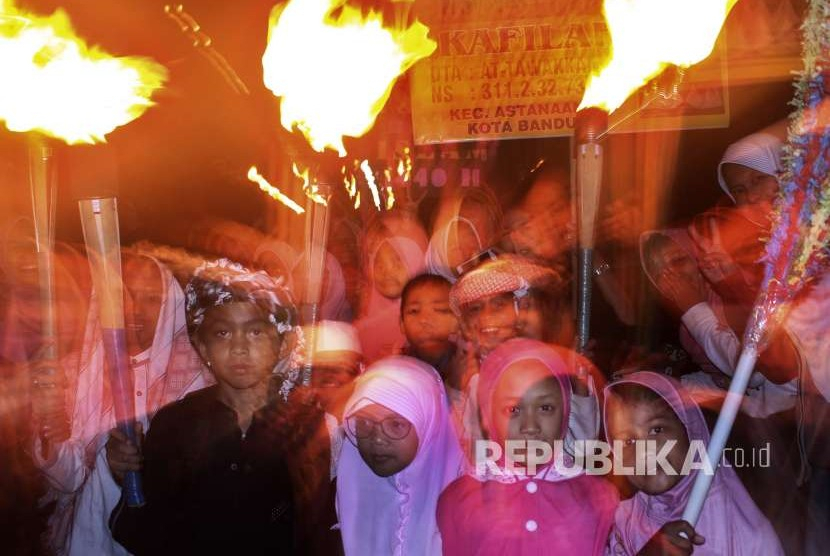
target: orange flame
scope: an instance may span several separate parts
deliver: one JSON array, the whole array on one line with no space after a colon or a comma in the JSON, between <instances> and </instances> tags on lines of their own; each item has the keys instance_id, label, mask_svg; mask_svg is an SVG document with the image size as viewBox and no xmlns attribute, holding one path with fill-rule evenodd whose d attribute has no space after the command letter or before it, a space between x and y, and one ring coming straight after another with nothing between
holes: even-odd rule
<instances>
[{"instance_id":1,"label":"orange flame","mask_svg":"<svg viewBox=\"0 0 830 556\"><path fill-rule=\"evenodd\" d=\"M579 109L596 106L610 113L617 109L635 91L670 65L688 67L705 59L711 52L725 19L737 0L605 0L603 10L612 41L612 55L610 61L601 71L590 78Z\"/></svg>"},{"instance_id":2,"label":"orange flame","mask_svg":"<svg viewBox=\"0 0 830 556\"><path fill-rule=\"evenodd\" d=\"M3 84L0 88L0 118L9 130L17 132L38 131L69 143L92 143L104 141L107 134L141 116L153 103L150 99L153 93L161 87L167 76L167 69L151 60L137 57L114 57L95 47L88 46L75 32L67 15L60 10L45 18L16 9L11 0L0 0L0 69L3 75Z\"/></svg>"},{"instance_id":3,"label":"orange flame","mask_svg":"<svg viewBox=\"0 0 830 556\"><path fill-rule=\"evenodd\" d=\"M270 184L265 177L260 174L256 166L251 166L247 174L247 178L254 183L258 185L260 189L274 199L280 202L293 211L298 214L303 214L305 209L283 193L276 187Z\"/></svg>"},{"instance_id":4,"label":"orange flame","mask_svg":"<svg viewBox=\"0 0 830 556\"><path fill-rule=\"evenodd\" d=\"M317 183L312 183L310 175L310 169L307 168L301 171L297 163L292 163L292 170L295 176L303 180L303 190L307 197L316 203L326 207L328 203L326 197L321 194Z\"/></svg>"},{"instance_id":5,"label":"orange flame","mask_svg":"<svg viewBox=\"0 0 830 556\"><path fill-rule=\"evenodd\" d=\"M373 12L363 15L359 9L346 4L346 0L290 0L284 8L277 6L271 13L268 42L263 58L264 83L276 96L281 97L281 124L290 131L297 127L314 149L320 152L329 147L345 157L344 136L359 137L368 131L388 99L396 79L417 61L430 55L436 49L436 43L427 37L429 29L418 21L404 29L390 29L383 26L381 14Z\"/></svg>"}]
</instances>

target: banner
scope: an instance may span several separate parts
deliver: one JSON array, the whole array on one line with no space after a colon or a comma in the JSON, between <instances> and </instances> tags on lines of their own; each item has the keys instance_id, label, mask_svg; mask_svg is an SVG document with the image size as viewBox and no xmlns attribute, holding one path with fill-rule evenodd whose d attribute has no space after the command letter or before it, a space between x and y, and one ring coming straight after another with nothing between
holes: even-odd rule
<instances>
[{"instance_id":1,"label":"banner","mask_svg":"<svg viewBox=\"0 0 830 556\"><path fill-rule=\"evenodd\" d=\"M602 14L602 0L566 0L554 2L535 0L504 0L489 2L470 0L420 0L418 15L429 27L439 46L434 54L414 67L410 81L414 138L417 144L499 139L567 136L572 134L574 116L589 75L602 67L610 54L610 39ZM723 39L706 61L684 72L676 97L667 100L655 96L648 87L636 94L611 117L610 126L614 132L722 127L729 123L725 49Z\"/></svg>"}]
</instances>

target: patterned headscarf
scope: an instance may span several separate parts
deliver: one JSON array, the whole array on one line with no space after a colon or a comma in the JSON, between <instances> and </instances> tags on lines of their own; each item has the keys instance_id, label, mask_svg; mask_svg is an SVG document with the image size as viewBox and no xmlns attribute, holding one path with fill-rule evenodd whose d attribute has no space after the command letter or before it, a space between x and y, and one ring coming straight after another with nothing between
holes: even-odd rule
<instances>
[{"instance_id":1,"label":"patterned headscarf","mask_svg":"<svg viewBox=\"0 0 830 556\"><path fill-rule=\"evenodd\" d=\"M246 302L253 303L268 315L268 319L291 348L291 355L281 360L274 372L286 377L280 392L284 398L296 382L303 359L303 351L304 345L302 331L298 324L297 311L290 292L284 284L284 277L275 278L262 271L253 272L225 258L212 262L207 262L197 269L185 289L187 325L191 336L197 333L203 323L206 312L211 308L235 302Z\"/></svg>"},{"instance_id":2,"label":"patterned headscarf","mask_svg":"<svg viewBox=\"0 0 830 556\"><path fill-rule=\"evenodd\" d=\"M561 283L561 279L557 273L549 268L538 265L522 257L508 254L500 255L498 259L488 261L477 268L462 276L454 285L450 294L450 306L456 315L460 315L462 307L480 299L503 293L514 293L519 296L524 295L531 289L539 289L548 290L557 288Z\"/></svg>"}]
</instances>

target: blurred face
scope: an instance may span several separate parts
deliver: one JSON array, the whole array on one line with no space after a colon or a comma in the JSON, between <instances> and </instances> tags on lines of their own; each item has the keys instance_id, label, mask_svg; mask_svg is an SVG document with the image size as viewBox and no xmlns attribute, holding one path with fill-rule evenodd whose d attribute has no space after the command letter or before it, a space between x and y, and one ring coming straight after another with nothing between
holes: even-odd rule
<instances>
[{"instance_id":1,"label":"blurred face","mask_svg":"<svg viewBox=\"0 0 830 556\"><path fill-rule=\"evenodd\" d=\"M662 494L674 487L683 477L678 473L682 468L690 444L684 426L673 410L663 400L645 401L627 405L612 396L609 401L609 412L607 417L609 442L620 441L624 444L622 460L626 467L636 467L638 457L634 442L638 440L653 440L656 444L657 454L669 440L677 441L666 459L678 475L666 475L661 466L657 465L655 474L637 475L627 476L632 486L650 495ZM646 469L645 451L641 450L639 455L642 459L639 464L641 469Z\"/></svg>"},{"instance_id":2,"label":"blurred face","mask_svg":"<svg viewBox=\"0 0 830 556\"><path fill-rule=\"evenodd\" d=\"M253 303L241 302L227 304L214 307L207 311L196 341L198 350L203 359L209 363L217 381L224 387L234 390L245 390L260 386L268 380L280 358L282 338L263 312Z\"/></svg>"},{"instance_id":3,"label":"blurred face","mask_svg":"<svg viewBox=\"0 0 830 556\"><path fill-rule=\"evenodd\" d=\"M665 280L665 273L668 271L676 274L690 282L698 280L702 277L697 262L694 258L674 241L670 241L649 254L651 264L654 274L654 278L660 291L665 291L662 285Z\"/></svg>"},{"instance_id":4,"label":"blurred face","mask_svg":"<svg viewBox=\"0 0 830 556\"><path fill-rule=\"evenodd\" d=\"M154 338L164 294L160 271L157 265L151 261L142 257L130 257L125 259L123 270L125 309L125 321L130 355L134 356L150 348Z\"/></svg>"},{"instance_id":5,"label":"blurred face","mask_svg":"<svg viewBox=\"0 0 830 556\"><path fill-rule=\"evenodd\" d=\"M561 438L563 417L564 413L562 391L556 378L552 376L550 371L541 361L529 359L515 362L507 367L498 382L493 396L490 417L491 426L490 437L499 442L510 440L535 441L548 442L552 447L554 441Z\"/></svg>"},{"instance_id":6,"label":"blurred face","mask_svg":"<svg viewBox=\"0 0 830 556\"><path fill-rule=\"evenodd\" d=\"M449 285L424 284L410 291L401 309L401 328L408 341L420 356L424 357L431 361L437 361L451 346L450 337L458 331L458 321L449 306Z\"/></svg>"},{"instance_id":7,"label":"blurred face","mask_svg":"<svg viewBox=\"0 0 830 556\"><path fill-rule=\"evenodd\" d=\"M737 206L752 206L758 208L759 215L771 209L774 200L779 190L779 184L777 178L739 164L726 163L722 168L722 174L729 190L732 194Z\"/></svg>"},{"instance_id":8,"label":"blurred face","mask_svg":"<svg viewBox=\"0 0 830 556\"><path fill-rule=\"evenodd\" d=\"M380 477L389 477L405 469L414 459L417 454L419 442L413 426L409 421L397 413L380 404L372 404L363 408L348 418L347 426L356 439L357 448L363 460L372 471Z\"/></svg>"},{"instance_id":9,"label":"blurred face","mask_svg":"<svg viewBox=\"0 0 830 556\"><path fill-rule=\"evenodd\" d=\"M328 351L315 353L311 378L312 388L326 411L334 415L340 414L353 389L353 382L360 372L361 355L351 351Z\"/></svg>"},{"instance_id":10,"label":"blurred face","mask_svg":"<svg viewBox=\"0 0 830 556\"><path fill-rule=\"evenodd\" d=\"M374 285L378 292L385 297L391 299L395 299L399 298L404 287L409 278L407 268L394 248L387 242L383 242L378 249L375 256L373 266L373 273Z\"/></svg>"},{"instance_id":11,"label":"blurred face","mask_svg":"<svg viewBox=\"0 0 830 556\"><path fill-rule=\"evenodd\" d=\"M513 293L508 292L480 299L472 302L462 308L461 328L466 338L473 343L481 356L485 355L505 341L518 335L519 319L519 314Z\"/></svg>"},{"instance_id":12,"label":"blurred face","mask_svg":"<svg viewBox=\"0 0 830 556\"><path fill-rule=\"evenodd\" d=\"M511 228L511 237L516 253L529 258L547 262L552 261L571 249L574 243L574 235L572 231L571 211L566 192L566 186L544 176L531 187L520 209L515 215Z\"/></svg>"},{"instance_id":13,"label":"blurred face","mask_svg":"<svg viewBox=\"0 0 830 556\"><path fill-rule=\"evenodd\" d=\"M531 292L529 294L519 299L518 304L519 311L517 324L518 330L518 336L536 340L544 341L546 335L544 314L542 307L542 302L538 295Z\"/></svg>"},{"instance_id":14,"label":"blurred face","mask_svg":"<svg viewBox=\"0 0 830 556\"><path fill-rule=\"evenodd\" d=\"M482 250L483 246L479 239L484 238L481 228L477 227L475 229L465 221L460 221L453 224L448 236L447 247L447 259L451 269L455 269L456 267L469 260Z\"/></svg>"}]
</instances>

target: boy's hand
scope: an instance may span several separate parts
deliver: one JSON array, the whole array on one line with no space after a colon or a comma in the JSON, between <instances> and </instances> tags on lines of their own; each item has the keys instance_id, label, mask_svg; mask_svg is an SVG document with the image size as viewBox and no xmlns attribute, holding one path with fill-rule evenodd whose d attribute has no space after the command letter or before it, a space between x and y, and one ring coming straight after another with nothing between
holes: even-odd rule
<instances>
[{"instance_id":1,"label":"boy's hand","mask_svg":"<svg viewBox=\"0 0 830 556\"><path fill-rule=\"evenodd\" d=\"M705 540L701 535L697 534L692 526L685 521L677 520L665 524L649 541L638 554L638 556L686 556L692 554L695 546L703 544Z\"/></svg>"},{"instance_id":2,"label":"boy's hand","mask_svg":"<svg viewBox=\"0 0 830 556\"><path fill-rule=\"evenodd\" d=\"M120 485L126 473L132 471L137 472L141 470L143 465L143 458L140 451L140 447L134 444L117 428L113 428L110 432L110 436L106 446L106 459L112 475L116 482ZM135 429L136 436L140 445L143 439L143 425L139 422L135 422Z\"/></svg>"}]
</instances>

